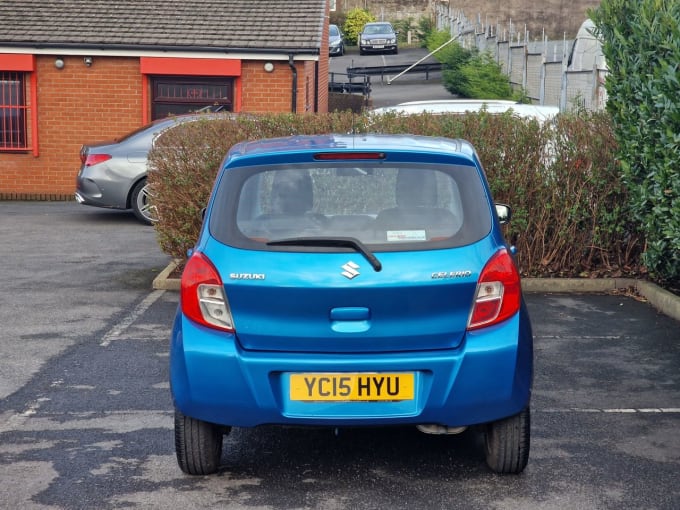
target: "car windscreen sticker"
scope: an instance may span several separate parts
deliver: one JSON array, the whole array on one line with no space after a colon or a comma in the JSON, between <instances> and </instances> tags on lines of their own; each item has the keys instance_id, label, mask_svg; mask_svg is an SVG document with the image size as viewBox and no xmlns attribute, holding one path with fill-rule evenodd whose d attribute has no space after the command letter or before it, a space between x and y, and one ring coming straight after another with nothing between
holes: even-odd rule
<instances>
[{"instance_id":1,"label":"car windscreen sticker","mask_svg":"<svg viewBox=\"0 0 680 510\"><path fill-rule=\"evenodd\" d=\"M427 240L425 230L391 230L386 233L388 242L404 242L423 241Z\"/></svg>"}]
</instances>

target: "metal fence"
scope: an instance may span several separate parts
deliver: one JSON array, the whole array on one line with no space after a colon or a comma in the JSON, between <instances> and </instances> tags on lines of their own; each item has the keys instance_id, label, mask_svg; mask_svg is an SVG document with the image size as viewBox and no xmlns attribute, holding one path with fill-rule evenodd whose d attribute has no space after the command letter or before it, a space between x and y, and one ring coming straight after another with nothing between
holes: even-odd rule
<instances>
[{"instance_id":1,"label":"metal fence","mask_svg":"<svg viewBox=\"0 0 680 510\"><path fill-rule=\"evenodd\" d=\"M490 53L504 73L508 75L513 88L523 90L527 97L535 104L557 106L563 111L576 108L594 111L604 108L606 101L604 82L607 72L604 66L597 62L589 69L579 68L579 59L573 59L572 51L575 40L552 41L542 34L539 40L532 40L527 29L520 30L511 22L505 25L489 25L481 22L481 16L475 21L467 19L461 10L450 6L450 3L438 3L435 7L437 29L449 31L452 37L457 37L460 44L467 48L476 48L480 51Z\"/></svg>"}]
</instances>

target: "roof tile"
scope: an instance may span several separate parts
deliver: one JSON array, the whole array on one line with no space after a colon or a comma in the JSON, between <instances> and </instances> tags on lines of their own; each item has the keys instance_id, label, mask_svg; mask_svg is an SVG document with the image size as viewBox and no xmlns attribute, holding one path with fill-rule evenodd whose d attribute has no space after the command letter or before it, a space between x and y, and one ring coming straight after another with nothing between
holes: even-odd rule
<instances>
[{"instance_id":1,"label":"roof tile","mask_svg":"<svg viewBox=\"0 0 680 510\"><path fill-rule=\"evenodd\" d=\"M25 47L71 45L102 48L148 46L172 47L182 50L198 49L219 51L244 49L273 50L286 49L316 53L320 47L327 0L194 0L190 2L175 0L43 0L22 0L15 2L0 2L0 45L27 46Z\"/></svg>"}]
</instances>

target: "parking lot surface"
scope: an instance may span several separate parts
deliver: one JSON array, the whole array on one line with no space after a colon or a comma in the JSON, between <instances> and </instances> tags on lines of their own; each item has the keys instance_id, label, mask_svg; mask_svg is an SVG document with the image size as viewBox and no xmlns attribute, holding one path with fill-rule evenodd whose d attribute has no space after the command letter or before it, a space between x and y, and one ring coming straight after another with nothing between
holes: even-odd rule
<instances>
[{"instance_id":1,"label":"parking lot surface","mask_svg":"<svg viewBox=\"0 0 680 510\"><path fill-rule=\"evenodd\" d=\"M172 411L167 372L169 331L178 299L177 292L151 290L151 281L170 260L158 249L153 228L142 226L128 213L87 208L73 203L0 202L0 224L3 290L0 294L0 508L44 509L79 508L372 509L398 508L459 509L549 509L680 508L680 369L680 323L661 314L647 304L622 295L529 294L527 298L534 325L536 368L532 409L532 448L528 468L519 476L495 476L485 465L479 430L470 429L459 436L428 436L410 428L326 430L270 427L235 429L226 441L219 475L208 477L183 476L175 462Z\"/></svg>"}]
</instances>

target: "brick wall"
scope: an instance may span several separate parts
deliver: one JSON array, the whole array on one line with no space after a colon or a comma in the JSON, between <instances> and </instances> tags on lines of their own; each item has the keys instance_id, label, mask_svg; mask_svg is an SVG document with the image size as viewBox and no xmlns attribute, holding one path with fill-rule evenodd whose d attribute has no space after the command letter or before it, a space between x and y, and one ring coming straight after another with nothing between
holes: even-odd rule
<instances>
[{"instance_id":1,"label":"brick wall","mask_svg":"<svg viewBox=\"0 0 680 510\"><path fill-rule=\"evenodd\" d=\"M242 70L242 111L253 113L292 112L292 97L293 73L287 61L274 61L274 71L269 73L264 70L264 61L248 61L243 63ZM295 65L297 72L297 98L296 109L297 113L314 112L315 101L318 101L318 112L324 112L328 111L328 64L326 59L326 63L319 66L319 90L318 99L315 99L315 72L316 62L310 61L298 61Z\"/></svg>"},{"instance_id":2,"label":"brick wall","mask_svg":"<svg viewBox=\"0 0 680 510\"><path fill-rule=\"evenodd\" d=\"M287 62L279 61L274 61L274 70L270 73L266 72L262 61L249 61L242 64L242 111L254 113L264 113L277 111L290 112L292 103L291 88L292 81L291 76L291 71ZM300 81L298 81L298 100L301 89ZM299 69L301 64L296 64ZM297 72L301 75L301 69Z\"/></svg>"},{"instance_id":3,"label":"brick wall","mask_svg":"<svg viewBox=\"0 0 680 510\"><path fill-rule=\"evenodd\" d=\"M140 70L139 58L105 57L94 57L92 67L85 66L82 56L66 56L64 69L55 69L55 56L38 56L36 61L39 156L35 157L32 153L0 153L0 199L49 200L71 199L75 189L75 178L80 166L79 152L82 144L110 139L123 135L143 124L143 80ZM264 61L244 61L242 66L240 111L256 113L290 112L292 101L292 73L287 61L276 61L274 71L268 74L264 69ZM315 62L297 62L297 113L312 112L317 101L319 112L328 110L328 59L321 59L319 66L319 96L315 99ZM30 97L30 84L27 83L27 97ZM29 140L36 135L29 130ZM325 50L327 55L327 36Z\"/></svg>"},{"instance_id":4,"label":"brick wall","mask_svg":"<svg viewBox=\"0 0 680 510\"><path fill-rule=\"evenodd\" d=\"M139 58L95 58L92 66L87 68L80 56L64 57L65 65L62 70L55 69L55 56L40 56L36 59L38 114L38 130L39 154L37 158L31 153L16 154L0 153L0 199L57 199L70 198L75 190L75 177L80 166L79 152L82 144L120 136L142 124L142 80L139 70Z\"/></svg>"}]
</instances>

